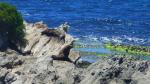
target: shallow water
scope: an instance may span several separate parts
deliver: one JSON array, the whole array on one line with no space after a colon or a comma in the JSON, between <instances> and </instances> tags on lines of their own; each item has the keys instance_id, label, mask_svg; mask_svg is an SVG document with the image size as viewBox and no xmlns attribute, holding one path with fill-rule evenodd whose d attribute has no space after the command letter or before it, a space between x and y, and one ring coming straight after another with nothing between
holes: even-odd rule
<instances>
[{"instance_id":1,"label":"shallow water","mask_svg":"<svg viewBox=\"0 0 150 84\"><path fill-rule=\"evenodd\" d=\"M90 45L96 42L98 43L98 46L104 42L111 42L122 43L127 44L142 45L150 46L150 0L0 0L0 2L7 2L12 4L16 6L17 8L22 14L26 21L33 22L41 21L41 20L48 24L49 27L54 27L59 25L65 22L68 22L71 27L69 32L76 38L77 38L80 43L85 43ZM85 47L84 51L88 50L92 50L92 47L90 48ZM94 50L97 52L98 48ZM101 52L101 50L98 51L99 52Z\"/></svg>"}]
</instances>

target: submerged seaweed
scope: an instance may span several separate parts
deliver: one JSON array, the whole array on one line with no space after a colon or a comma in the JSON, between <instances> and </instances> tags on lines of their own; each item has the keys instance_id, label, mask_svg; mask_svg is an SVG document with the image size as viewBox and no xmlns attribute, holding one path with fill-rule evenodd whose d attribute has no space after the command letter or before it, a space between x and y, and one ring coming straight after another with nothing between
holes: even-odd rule
<instances>
[{"instance_id":1,"label":"submerged seaweed","mask_svg":"<svg viewBox=\"0 0 150 84\"><path fill-rule=\"evenodd\" d=\"M108 49L113 50L120 52L125 52L131 54L135 54L139 55L150 56L150 47L146 46L142 46L128 45L118 44L106 43L108 44L104 44L104 47Z\"/></svg>"}]
</instances>

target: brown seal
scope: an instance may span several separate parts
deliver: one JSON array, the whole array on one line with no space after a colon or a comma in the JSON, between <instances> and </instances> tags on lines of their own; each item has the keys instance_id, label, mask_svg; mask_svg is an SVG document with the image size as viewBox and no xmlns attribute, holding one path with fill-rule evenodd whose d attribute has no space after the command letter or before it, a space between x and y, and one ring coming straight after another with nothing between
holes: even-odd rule
<instances>
[{"instance_id":1,"label":"brown seal","mask_svg":"<svg viewBox=\"0 0 150 84\"><path fill-rule=\"evenodd\" d=\"M53 37L57 37L61 39L61 40L64 39L65 39L65 34L59 30L55 29L47 29L42 32L40 33L43 35L52 36Z\"/></svg>"},{"instance_id":2,"label":"brown seal","mask_svg":"<svg viewBox=\"0 0 150 84\"><path fill-rule=\"evenodd\" d=\"M68 45L66 46L60 50L60 51L58 55L52 55L52 58L55 60L59 60L68 61L73 63L74 62L70 59L69 59L68 55L69 57L70 49L74 46L70 45Z\"/></svg>"}]
</instances>

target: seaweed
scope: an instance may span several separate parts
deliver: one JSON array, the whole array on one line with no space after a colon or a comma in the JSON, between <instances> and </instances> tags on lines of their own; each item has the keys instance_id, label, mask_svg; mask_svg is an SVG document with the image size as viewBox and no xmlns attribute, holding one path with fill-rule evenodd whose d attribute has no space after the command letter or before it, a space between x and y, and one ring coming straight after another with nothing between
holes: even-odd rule
<instances>
[{"instance_id":1,"label":"seaweed","mask_svg":"<svg viewBox=\"0 0 150 84\"><path fill-rule=\"evenodd\" d=\"M150 47L148 46L132 45L128 45L120 44L106 43L105 45L104 43L104 47L107 49L116 51L121 52L126 52L126 53L139 55L150 56Z\"/></svg>"}]
</instances>

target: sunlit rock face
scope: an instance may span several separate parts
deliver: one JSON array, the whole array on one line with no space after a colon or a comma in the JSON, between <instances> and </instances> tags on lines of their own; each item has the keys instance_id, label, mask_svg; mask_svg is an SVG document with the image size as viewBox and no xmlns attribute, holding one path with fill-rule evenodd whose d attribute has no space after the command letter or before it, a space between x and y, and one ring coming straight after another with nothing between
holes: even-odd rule
<instances>
[{"instance_id":1,"label":"sunlit rock face","mask_svg":"<svg viewBox=\"0 0 150 84\"><path fill-rule=\"evenodd\" d=\"M39 56L50 56L52 55L59 56L57 55L61 53L58 51L63 51L63 49L67 46L72 46L74 40L73 37L66 33L65 29L69 27L68 25L64 24L59 26L58 28L54 29L48 29L46 25L41 22L40 22L33 24L25 23L26 27L26 33L27 31L26 39L28 40L28 44L25 48L24 50L25 52L28 51L32 51L30 52L34 55L33 56L41 57Z\"/></svg>"}]
</instances>

